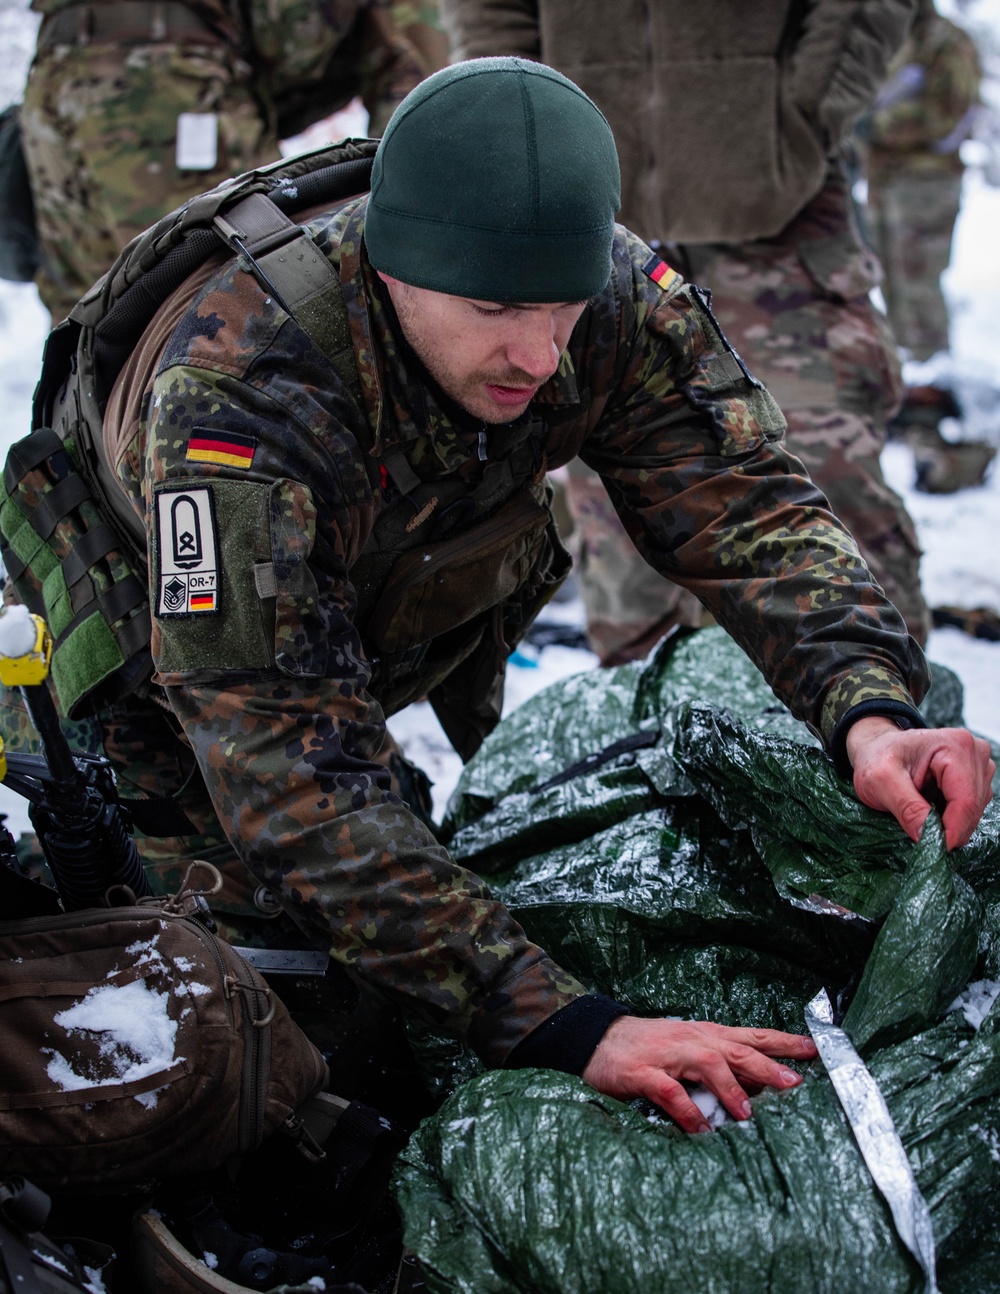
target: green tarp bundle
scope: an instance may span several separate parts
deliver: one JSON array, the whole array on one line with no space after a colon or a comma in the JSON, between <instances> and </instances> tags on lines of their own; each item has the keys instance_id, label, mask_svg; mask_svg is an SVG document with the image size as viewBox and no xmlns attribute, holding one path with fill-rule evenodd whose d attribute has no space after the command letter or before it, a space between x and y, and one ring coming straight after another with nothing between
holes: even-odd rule
<instances>
[{"instance_id":1,"label":"green tarp bundle","mask_svg":"<svg viewBox=\"0 0 1000 1294\"><path fill-rule=\"evenodd\" d=\"M804 1032L804 1007L823 988L844 1009L843 1025L880 1086L932 1216L941 1289L969 1294L997 1289L1000 1218L1000 1006L979 1020L949 1008L970 983L1000 980L1000 815L992 805L969 845L948 855L936 817L913 846L891 819L860 806L806 730L777 704L756 670L719 630L672 639L646 664L579 676L541 693L503 722L462 775L445 827L454 856L488 878L534 938L589 984L639 1011ZM436 1037L417 1038L428 1071L451 1096L404 1153L396 1184L409 1244L420 1256L432 1291L782 1291L921 1290L925 1277L899 1238L822 1065L814 1063L800 1089L755 1097L753 1119L698 1138L684 1137L647 1107L631 1108L597 1094L579 1080L540 1071L476 1075L475 1061ZM934 725L961 722L961 690L953 675L937 668L924 714Z\"/></svg>"}]
</instances>

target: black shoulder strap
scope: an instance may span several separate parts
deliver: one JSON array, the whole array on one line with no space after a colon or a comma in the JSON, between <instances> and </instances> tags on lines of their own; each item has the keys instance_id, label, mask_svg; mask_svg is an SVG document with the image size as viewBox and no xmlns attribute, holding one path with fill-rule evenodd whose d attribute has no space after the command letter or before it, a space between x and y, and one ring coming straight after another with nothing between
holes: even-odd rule
<instances>
[{"instance_id":1,"label":"black shoulder strap","mask_svg":"<svg viewBox=\"0 0 1000 1294\"><path fill-rule=\"evenodd\" d=\"M262 288L272 295L285 312L296 321L330 360L343 380L355 390L360 390L338 272L309 236L304 228L291 220L269 196L255 191L215 217L214 228L229 246L244 256Z\"/></svg>"}]
</instances>

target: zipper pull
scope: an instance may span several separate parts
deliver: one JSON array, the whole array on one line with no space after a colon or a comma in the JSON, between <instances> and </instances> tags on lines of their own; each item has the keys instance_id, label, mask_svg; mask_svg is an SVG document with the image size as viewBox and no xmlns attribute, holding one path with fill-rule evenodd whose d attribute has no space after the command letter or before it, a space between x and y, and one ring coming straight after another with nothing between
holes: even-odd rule
<instances>
[{"instance_id":1,"label":"zipper pull","mask_svg":"<svg viewBox=\"0 0 1000 1294\"><path fill-rule=\"evenodd\" d=\"M478 433L478 458L480 462L487 462L487 434L485 428L481 428Z\"/></svg>"}]
</instances>

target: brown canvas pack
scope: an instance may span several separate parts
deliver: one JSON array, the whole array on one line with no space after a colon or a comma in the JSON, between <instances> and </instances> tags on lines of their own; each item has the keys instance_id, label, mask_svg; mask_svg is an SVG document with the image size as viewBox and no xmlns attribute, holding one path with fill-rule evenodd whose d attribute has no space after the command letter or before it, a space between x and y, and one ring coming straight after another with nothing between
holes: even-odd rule
<instances>
[{"instance_id":1,"label":"brown canvas pack","mask_svg":"<svg viewBox=\"0 0 1000 1294\"><path fill-rule=\"evenodd\" d=\"M163 1177L210 1169L254 1148L327 1081L327 1065L259 975L239 954L195 919L153 905L100 909L0 923L0 1036L4 1037L0 1109L0 1172L26 1175L43 1187L119 1189Z\"/></svg>"}]
</instances>

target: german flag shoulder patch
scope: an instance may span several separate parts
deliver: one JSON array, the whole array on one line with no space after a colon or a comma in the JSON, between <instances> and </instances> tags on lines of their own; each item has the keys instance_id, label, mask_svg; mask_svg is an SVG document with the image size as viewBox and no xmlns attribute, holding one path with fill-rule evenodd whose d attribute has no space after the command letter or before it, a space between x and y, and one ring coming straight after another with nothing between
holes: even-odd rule
<instances>
[{"instance_id":1,"label":"german flag shoulder patch","mask_svg":"<svg viewBox=\"0 0 1000 1294\"><path fill-rule=\"evenodd\" d=\"M247 469L251 467L257 444L256 438L233 432L219 432L196 429L190 437L185 456L187 461Z\"/></svg>"},{"instance_id":2,"label":"german flag shoulder patch","mask_svg":"<svg viewBox=\"0 0 1000 1294\"><path fill-rule=\"evenodd\" d=\"M671 268L664 260L654 253L649 258L643 266L643 272L658 286L665 291L669 290L681 277L678 272Z\"/></svg>"}]
</instances>

